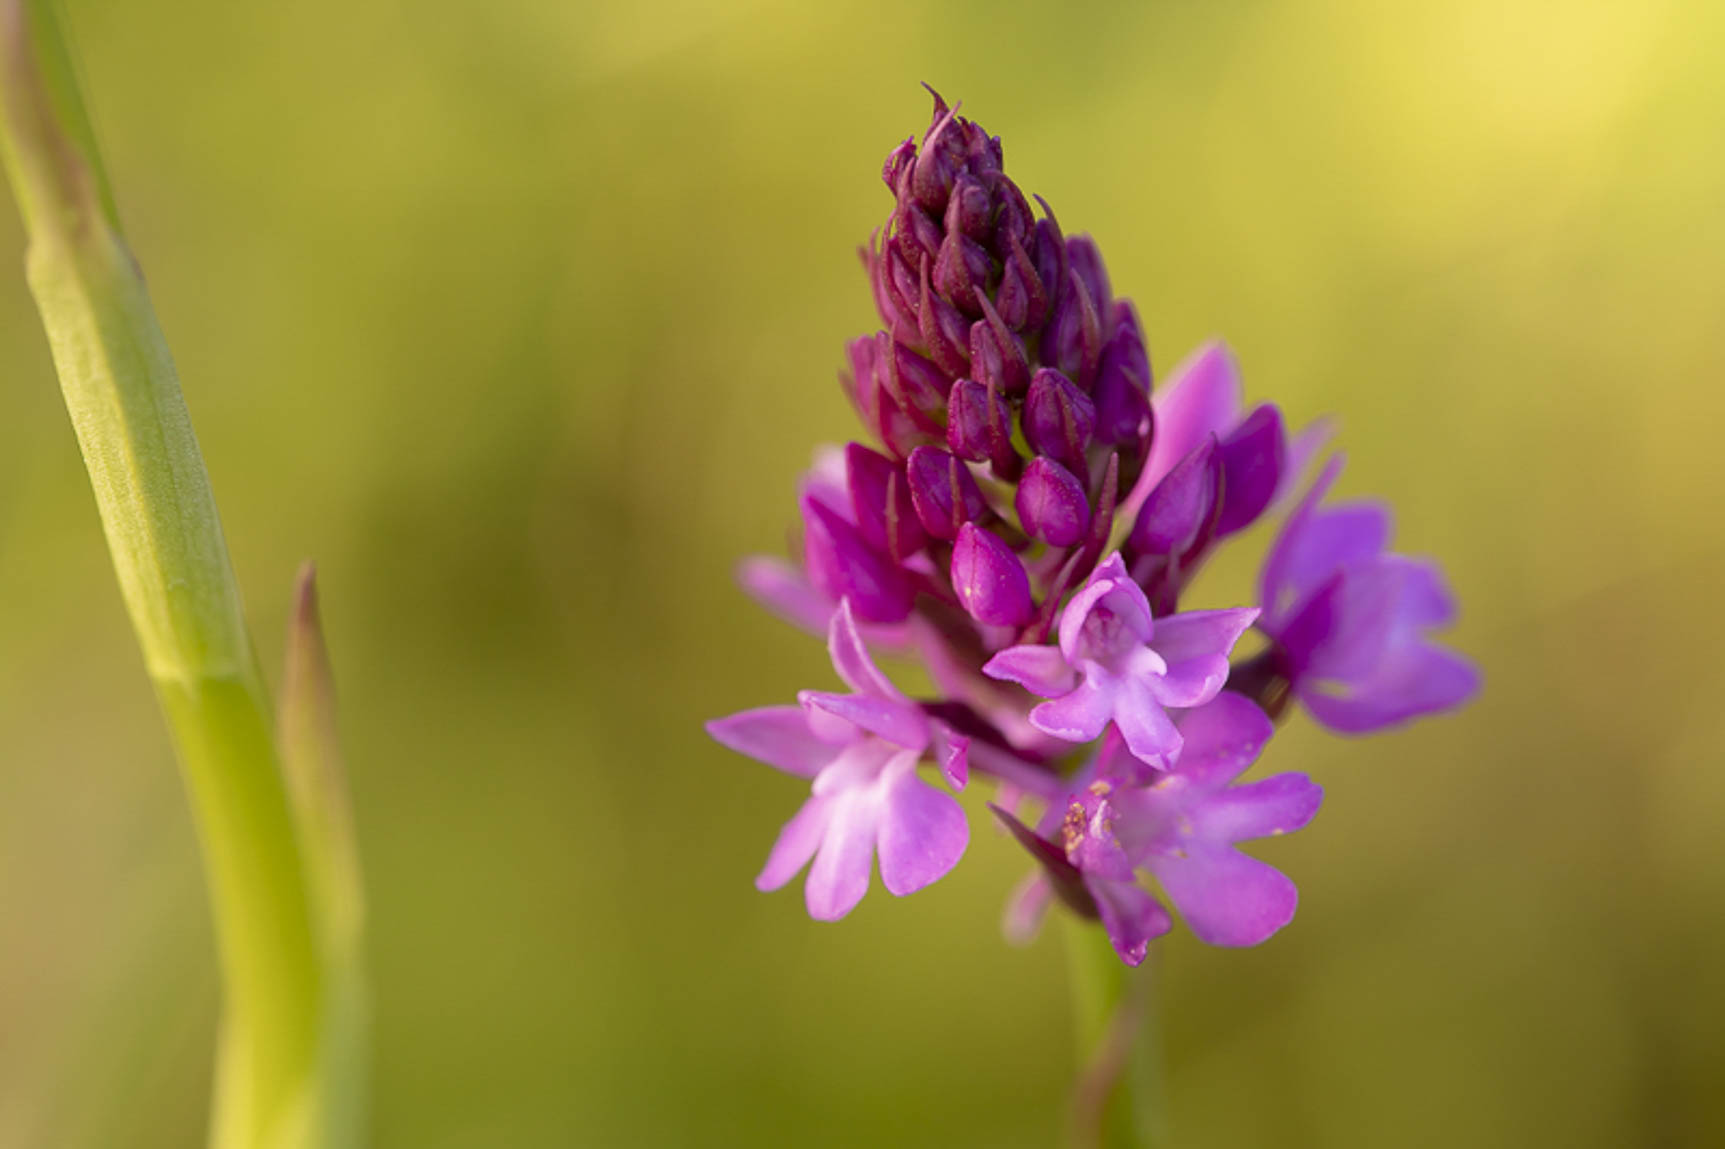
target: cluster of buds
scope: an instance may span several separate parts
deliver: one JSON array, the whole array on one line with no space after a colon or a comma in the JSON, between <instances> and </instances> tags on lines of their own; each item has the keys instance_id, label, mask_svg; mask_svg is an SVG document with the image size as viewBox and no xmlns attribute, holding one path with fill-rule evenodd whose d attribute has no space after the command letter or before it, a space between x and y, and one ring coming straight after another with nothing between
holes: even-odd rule
<instances>
[{"instance_id":1,"label":"cluster of buds","mask_svg":"<svg viewBox=\"0 0 1725 1149\"><path fill-rule=\"evenodd\" d=\"M1134 306L1114 297L1098 247L1087 236L1064 236L1045 202L1039 215L1004 170L1002 144L936 96L932 126L890 152L883 173L894 207L862 254L883 329L851 342L842 383L873 441L822 452L801 487L801 564L750 559L742 583L775 613L828 638L835 668L854 693L803 692L798 706L743 712L708 727L721 743L812 781L812 797L786 827L756 884L776 889L811 862L806 901L815 918L842 918L865 894L876 856L887 889L905 895L946 874L969 842L962 807L916 771L926 759L958 790L975 770L1001 784L994 813L1038 865L1008 916L1012 933L1024 933L1052 898L1103 923L1123 960L1136 964L1172 918L1145 884L1152 880L1202 939L1221 945L1256 945L1292 918L1296 893L1287 877L1235 849L1237 841L1296 830L1316 813L1322 790L1296 773L1237 785L1295 699L1322 724L1359 733L1459 705L1478 689L1473 667L1426 637L1455 613L1434 566L1388 552L1389 513L1375 503L1320 506L1341 464L1334 458L1289 515L1266 562L1260 603L1215 610L1181 610L1189 584L1218 545L1295 500L1291 492L1328 439L1322 423L1291 437L1276 406L1245 407L1235 361L1219 343L1200 349L1154 388L1146 341ZM921 658L941 695L909 700L874 666L869 648ZM1256 627L1263 651L1232 664L1236 643Z\"/></svg>"}]
</instances>

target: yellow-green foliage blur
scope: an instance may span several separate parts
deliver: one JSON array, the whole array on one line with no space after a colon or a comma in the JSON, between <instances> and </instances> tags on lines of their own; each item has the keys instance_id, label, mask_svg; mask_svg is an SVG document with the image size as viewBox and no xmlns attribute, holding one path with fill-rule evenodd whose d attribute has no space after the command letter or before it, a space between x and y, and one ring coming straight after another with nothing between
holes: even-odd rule
<instances>
[{"instance_id":1,"label":"yellow-green foliage blur","mask_svg":"<svg viewBox=\"0 0 1725 1149\"><path fill-rule=\"evenodd\" d=\"M1073 1056L1059 938L1016 951L998 937L1000 903L1026 864L974 809L975 842L953 877L905 902L876 891L842 926L810 923L795 891L762 896L750 882L800 785L709 743L700 721L831 681L821 646L754 609L729 581L740 555L782 549L810 447L855 433L835 380L845 339L875 324L855 249L889 209L879 161L927 118L926 79L1004 140L1009 171L1106 252L1116 291L1138 301L1160 371L1212 334L1232 342L1254 399L1275 399L1296 422L1335 411L1350 460L1342 490L1394 500L1403 549L1442 556L1464 607L1453 641L1483 664L1487 690L1469 712L1370 740L1341 741L1296 718L1269 761L1316 775L1330 796L1311 829L1258 849L1301 884L1297 921L1260 950L1216 951L1176 934L1163 962L1175 1124L1184 1147L1605 1147L1725 1145L1725 658L1725 451L1725 8L1701 0L1165 3L455 2L70 2L86 87L128 228L182 371L261 648L274 667L295 563L319 559L368 874L377 1019L376 1144L390 1148L1052 1146ZM22 269L16 212L1 210L0 423L0 1148L182 1149L202 1139L217 1001L210 929L185 798L131 638ZM1248 589L1262 532L1200 583L1197 605L1230 605Z\"/></svg>"}]
</instances>

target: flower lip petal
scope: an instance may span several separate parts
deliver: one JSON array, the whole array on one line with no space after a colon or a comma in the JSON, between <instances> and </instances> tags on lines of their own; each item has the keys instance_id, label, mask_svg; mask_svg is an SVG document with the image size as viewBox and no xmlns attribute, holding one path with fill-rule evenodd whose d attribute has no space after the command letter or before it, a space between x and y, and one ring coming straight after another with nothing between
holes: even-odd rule
<instances>
[{"instance_id":1,"label":"flower lip petal","mask_svg":"<svg viewBox=\"0 0 1725 1149\"><path fill-rule=\"evenodd\" d=\"M832 814L832 798L810 797L783 828L755 882L757 889L763 892L779 889L791 880L814 856L822 841Z\"/></svg>"},{"instance_id":2,"label":"flower lip petal","mask_svg":"<svg viewBox=\"0 0 1725 1149\"><path fill-rule=\"evenodd\" d=\"M879 863L883 885L895 896L905 896L923 888L947 874L961 858L969 842L969 829L962 809L954 798L915 777L913 758L906 767L902 762L888 768L892 776L887 785L879 831Z\"/></svg>"},{"instance_id":3,"label":"flower lip petal","mask_svg":"<svg viewBox=\"0 0 1725 1149\"><path fill-rule=\"evenodd\" d=\"M872 794L847 791L833 796L830 819L805 884L805 902L810 916L818 920L835 921L843 918L858 904L868 890L873 864L874 845L879 816L879 802Z\"/></svg>"},{"instance_id":4,"label":"flower lip petal","mask_svg":"<svg viewBox=\"0 0 1725 1149\"><path fill-rule=\"evenodd\" d=\"M1156 679L1133 678L1123 682L1114 707L1114 720L1133 755L1156 770L1169 770L1179 759L1183 749L1183 737L1167 715L1156 695Z\"/></svg>"},{"instance_id":5,"label":"flower lip petal","mask_svg":"<svg viewBox=\"0 0 1725 1149\"><path fill-rule=\"evenodd\" d=\"M1298 902L1298 892L1292 880L1273 867L1225 845L1194 840L1179 854L1155 855L1145 863L1195 935L1208 944L1226 947L1250 947L1261 943L1292 921Z\"/></svg>"}]
</instances>

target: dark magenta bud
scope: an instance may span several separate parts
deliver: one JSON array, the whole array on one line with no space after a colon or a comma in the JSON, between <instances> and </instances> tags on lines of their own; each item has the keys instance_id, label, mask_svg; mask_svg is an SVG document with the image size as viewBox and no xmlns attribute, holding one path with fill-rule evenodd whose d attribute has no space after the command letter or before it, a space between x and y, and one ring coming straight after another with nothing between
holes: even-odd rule
<instances>
[{"instance_id":1,"label":"dark magenta bud","mask_svg":"<svg viewBox=\"0 0 1725 1149\"><path fill-rule=\"evenodd\" d=\"M1034 242L1030 252L1035 272L1046 293L1046 306L1052 309L1065 290L1068 268L1066 245L1058 224L1046 202L1038 196L1038 201L1046 215L1035 224L1033 235ZM1048 319L1046 311L1042 316L1031 318L1032 326L1040 326Z\"/></svg>"},{"instance_id":2,"label":"dark magenta bud","mask_svg":"<svg viewBox=\"0 0 1725 1149\"><path fill-rule=\"evenodd\" d=\"M1084 538L1090 524L1090 511L1083 486L1073 474L1058 463L1043 455L1030 460L1019 483L1015 503L1021 524L1026 533L1057 547L1074 546Z\"/></svg>"},{"instance_id":3,"label":"dark magenta bud","mask_svg":"<svg viewBox=\"0 0 1725 1149\"><path fill-rule=\"evenodd\" d=\"M948 541L954 539L962 525L983 518L988 512L987 503L965 463L947 451L934 447L919 447L910 454L907 464L911 499L919 522L931 537Z\"/></svg>"},{"instance_id":4,"label":"dark magenta bud","mask_svg":"<svg viewBox=\"0 0 1725 1149\"><path fill-rule=\"evenodd\" d=\"M801 502L804 524L804 564L811 582L831 601L848 598L859 619L885 624L903 621L909 614L915 591L906 572L879 551L869 546L856 527L834 510L808 495Z\"/></svg>"},{"instance_id":5,"label":"dark magenta bud","mask_svg":"<svg viewBox=\"0 0 1725 1149\"><path fill-rule=\"evenodd\" d=\"M1097 412L1095 431L1097 441L1109 445L1134 444L1142 439L1144 423L1150 414L1151 369L1139 320L1131 303L1123 300L1113 303L1113 333L1103 353L1096 383L1092 393Z\"/></svg>"},{"instance_id":6,"label":"dark magenta bud","mask_svg":"<svg viewBox=\"0 0 1725 1149\"><path fill-rule=\"evenodd\" d=\"M891 342L877 336L855 339L847 347L850 369L840 375L841 383L869 431L876 435L894 456L902 458L918 445L939 441L938 433L903 410L883 384L883 373L880 367L883 351Z\"/></svg>"},{"instance_id":7,"label":"dark magenta bud","mask_svg":"<svg viewBox=\"0 0 1725 1149\"><path fill-rule=\"evenodd\" d=\"M1026 439L1037 453L1051 457L1076 474L1087 474L1085 452L1091 441L1095 424L1096 410L1093 401L1060 372L1043 367L1036 372L1026 396L1022 418Z\"/></svg>"},{"instance_id":8,"label":"dark magenta bud","mask_svg":"<svg viewBox=\"0 0 1725 1149\"><path fill-rule=\"evenodd\" d=\"M1182 556L1202 544L1214 531L1217 498L1222 480L1221 465L1215 436L1208 436L1159 481L1142 505L1129 537L1129 547L1138 555Z\"/></svg>"},{"instance_id":9,"label":"dark magenta bud","mask_svg":"<svg viewBox=\"0 0 1725 1149\"><path fill-rule=\"evenodd\" d=\"M985 317L972 325L969 344L971 363L971 374L977 381L994 386L1006 395L1021 395L1029 383L1030 372L1023 342L1007 326L984 295L979 298Z\"/></svg>"},{"instance_id":10,"label":"dark magenta bud","mask_svg":"<svg viewBox=\"0 0 1725 1149\"><path fill-rule=\"evenodd\" d=\"M947 444L955 455L971 462L992 462L1000 469L1011 471L1017 457L1011 441L1011 414L1008 400L997 390L974 380L962 379L954 382L948 401Z\"/></svg>"},{"instance_id":11,"label":"dark magenta bud","mask_svg":"<svg viewBox=\"0 0 1725 1149\"><path fill-rule=\"evenodd\" d=\"M1018 234L1009 232L1006 237L1002 276L996 296L996 307L1003 322L1014 331L1037 330L1048 309L1047 291L1023 240Z\"/></svg>"},{"instance_id":12,"label":"dark magenta bud","mask_svg":"<svg viewBox=\"0 0 1725 1149\"><path fill-rule=\"evenodd\" d=\"M930 262L925 255L921 265L917 314L917 328L929 357L952 377L965 374L968 370L969 323L951 302L930 290Z\"/></svg>"},{"instance_id":13,"label":"dark magenta bud","mask_svg":"<svg viewBox=\"0 0 1725 1149\"><path fill-rule=\"evenodd\" d=\"M949 109L941 97L935 92L934 119L911 168L908 188L917 202L932 213L939 214L944 211L949 194L966 158L965 132L953 110Z\"/></svg>"},{"instance_id":14,"label":"dark magenta bud","mask_svg":"<svg viewBox=\"0 0 1725 1149\"><path fill-rule=\"evenodd\" d=\"M1093 385L1101 357L1103 338L1100 313L1084 277L1074 264L1068 270L1051 317L1042 333L1040 356L1088 391Z\"/></svg>"},{"instance_id":15,"label":"dark magenta bud","mask_svg":"<svg viewBox=\"0 0 1725 1149\"><path fill-rule=\"evenodd\" d=\"M916 153L915 137L907 138L888 155L883 165L882 177L888 189L896 196L915 161Z\"/></svg>"},{"instance_id":16,"label":"dark magenta bud","mask_svg":"<svg viewBox=\"0 0 1725 1149\"><path fill-rule=\"evenodd\" d=\"M962 606L976 620L988 625L1021 626L1030 621L1035 612L1028 576L1020 560L1002 540L972 523L966 523L960 528L953 550L950 571L951 581Z\"/></svg>"},{"instance_id":17,"label":"dark magenta bud","mask_svg":"<svg viewBox=\"0 0 1725 1149\"><path fill-rule=\"evenodd\" d=\"M861 444L851 443L846 446L846 471L858 531L870 545L885 552L894 563L900 563L924 545L925 537L915 512L903 466Z\"/></svg>"},{"instance_id":18,"label":"dark magenta bud","mask_svg":"<svg viewBox=\"0 0 1725 1149\"><path fill-rule=\"evenodd\" d=\"M1220 443L1218 453L1224 477L1222 505L1217 528L1217 536L1232 534L1250 525L1267 509L1277 490L1285 463L1286 445L1284 430L1279 411L1273 404L1259 406Z\"/></svg>"},{"instance_id":19,"label":"dark magenta bud","mask_svg":"<svg viewBox=\"0 0 1725 1149\"><path fill-rule=\"evenodd\" d=\"M924 255L935 256L939 251L943 235L940 225L924 211L913 203L901 203L894 216L895 231L894 236L907 260L915 262Z\"/></svg>"},{"instance_id":20,"label":"dark magenta bud","mask_svg":"<svg viewBox=\"0 0 1725 1149\"><path fill-rule=\"evenodd\" d=\"M884 331L876 335L877 346L876 361L882 384L901 409L918 421L926 431L938 431L942 424L948 389L947 377L933 363L895 341Z\"/></svg>"},{"instance_id":21,"label":"dark magenta bud","mask_svg":"<svg viewBox=\"0 0 1725 1149\"><path fill-rule=\"evenodd\" d=\"M990 220L993 210L990 192L980 183L968 176L959 178L948 201L944 222L945 231L950 235L956 234L978 241L988 239Z\"/></svg>"},{"instance_id":22,"label":"dark magenta bud","mask_svg":"<svg viewBox=\"0 0 1725 1149\"><path fill-rule=\"evenodd\" d=\"M961 310L973 316L982 313L979 300L984 297L992 268L989 255L981 245L958 231L949 230L941 244L933 269L934 287Z\"/></svg>"},{"instance_id":23,"label":"dark magenta bud","mask_svg":"<svg viewBox=\"0 0 1725 1149\"><path fill-rule=\"evenodd\" d=\"M1109 280L1100 252L1091 236L1080 234L1067 239L1067 256L1070 269L1084 285L1098 316L1108 316L1113 308Z\"/></svg>"}]
</instances>

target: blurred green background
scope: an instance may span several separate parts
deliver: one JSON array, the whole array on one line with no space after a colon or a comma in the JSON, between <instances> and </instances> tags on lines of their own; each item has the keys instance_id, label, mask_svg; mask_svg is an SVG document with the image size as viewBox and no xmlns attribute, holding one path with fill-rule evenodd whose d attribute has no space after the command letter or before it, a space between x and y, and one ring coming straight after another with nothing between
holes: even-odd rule
<instances>
[{"instance_id":1,"label":"blurred green background","mask_svg":"<svg viewBox=\"0 0 1725 1149\"><path fill-rule=\"evenodd\" d=\"M1465 607L1454 641L1484 664L1488 691L1466 714L1370 741L1339 741L1296 719L1269 762L1317 775L1330 799L1311 830L1259 850L1302 884L1299 919L1258 951L1217 951L1176 934L1164 961L1175 1121L1184 1147L1725 1145L1725 810L1721 513L1725 511L1725 8L1699 0L1073 4L847 2L127 3L71 0L89 96L128 227L182 371L266 663L275 665L294 564L320 560L371 893L377 1009L376 1143L385 1147L1053 1145L1072 1054L1059 938L1015 951L998 938L999 905L1025 864L983 821L954 876L903 903L876 891L841 927L809 923L796 892L763 897L749 884L799 785L706 742L700 720L829 681L821 647L754 609L729 583L737 557L781 548L811 445L853 434L834 376L845 339L875 322L853 249L887 213L881 157L927 119L926 78L1005 140L1009 171L1104 248L1117 291L1137 299L1161 370L1213 333L1233 342L1253 396L1343 418L1347 490L1394 500L1404 549L1443 556ZM195 1146L202 1136L217 996L193 827L119 599L33 306L18 270L0 275L0 1147ZM1262 535L1200 587L1208 606L1243 594ZM0 211L0 268L20 269L22 241L13 210Z\"/></svg>"}]
</instances>

